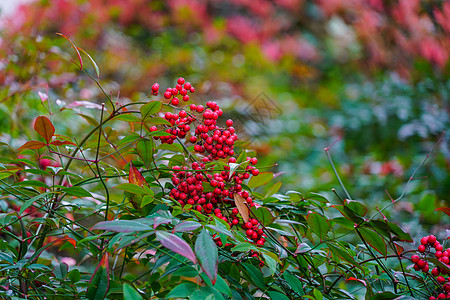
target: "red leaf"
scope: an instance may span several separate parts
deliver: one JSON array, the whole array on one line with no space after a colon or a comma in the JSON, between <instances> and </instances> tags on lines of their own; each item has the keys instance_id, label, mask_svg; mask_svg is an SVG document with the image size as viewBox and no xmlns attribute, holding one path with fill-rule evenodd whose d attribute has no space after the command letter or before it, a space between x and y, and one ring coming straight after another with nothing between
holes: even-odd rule
<instances>
[{"instance_id":1,"label":"red leaf","mask_svg":"<svg viewBox=\"0 0 450 300\"><path fill-rule=\"evenodd\" d=\"M81 56L77 48L71 40L63 34L61 33L56 33L56 34L61 36L63 37L70 42L70 43L76 52L80 63L80 69L83 69L83 64Z\"/></svg>"},{"instance_id":2,"label":"red leaf","mask_svg":"<svg viewBox=\"0 0 450 300\"><path fill-rule=\"evenodd\" d=\"M57 146L68 145L72 145L76 146L77 145L72 142L68 141L62 141L56 140L50 143L51 144Z\"/></svg>"},{"instance_id":3,"label":"red leaf","mask_svg":"<svg viewBox=\"0 0 450 300\"><path fill-rule=\"evenodd\" d=\"M17 150L20 151L24 149L39 149L45 146L46 144L44 142L36 141L28 141Z\"/></svg>"},{"instance_id":4,"label":"red leaf","mask_svg":"<svg viewBox=\"0 0 450 300\"><path fill-rule=\"evenodd\" d=\"M434 210L437 211L441 211L445 213L450 216L450 207L441 207Z\"/></svg>"},{"instance_id":5,"label":"red leaf","mask_svg":"<svg viewBox=\"0 0 450 300\"><path fill-rule=\"evenodd\" d=\"M146 183L145 179L144 178L137 168L131 163L130 163L129 182L130 183L135 184L141 187Z\"/></svg>"},{"instance_id":6,"label":"red leaf","mask_svg":"<svg viewBox=\"0 0 450 300\"><path fill-rule=\"evenodd\" d=\"M156 236L157 238L163 246L169 249L174 252L179 254L187 258L193 262L195 265L197 262L196 257L189 244L181 238L176 235L163 231L156 231Z\"/></svg>"},{"instance_id":7,"label":"red leaf","mask_svg":"<svg viewBox=\"0 0 450 300\"><path fill-rule=\"evenodd\" d=\"M55 128L51 122L47 117L43 116L39 116L36 120L34 126L34 128L38 134L42 136L46 141L48 143L49 143L55 132Z\"/></svg>"}]
</instances>

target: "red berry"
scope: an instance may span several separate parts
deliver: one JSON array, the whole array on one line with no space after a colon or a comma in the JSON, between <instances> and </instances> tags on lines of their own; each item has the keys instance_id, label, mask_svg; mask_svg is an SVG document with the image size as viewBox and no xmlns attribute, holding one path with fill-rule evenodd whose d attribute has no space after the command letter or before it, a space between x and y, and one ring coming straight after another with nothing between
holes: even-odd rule
<instances>
[{"instance_id":1,"label":"red berry","mask_svg":"<svg viewBox=\"0 0 450 300\"><path fill-rule=\"evenodd\" d=\"M190 90L191 86L192 88L191 83L187 82L184 84L184 88L188 90Z\"/></svg>"},{"instance_id":2,"label":"red berry","mask_svg":"<svg viewBox=\"0 0 450 300\"><path fill-rule=\"evenodd\" d=\"M435 248L436 251L443 251L443 246L439 244L440 245L436 245Z\"/></svg>"},{"instance_id":3,"label":"red berry","mask_svg":"<svg viewBox=\"0 0 450 300\"><path fill-rule=\"evenodd\" d=\"M185 83L185 79L183 77L179 77L181 78L178 78L177 83L181 85Z\"/></svg>"},{"instance_id":4,"label":"red berry","mask_svg":"<svg viewBox=\"0 0 450 300\"><path fill-rule=\"evenodd\" d=\"M426 251L426 247L422 244L423 245L419 245L418 250L419 252L424 253Z\"/></svg>"},{"instance_id":5,"label":"red berry","mask_svg":"<svg viewBox=\"0 0 450 300\"><path fill-rule=\"evenodd\" d=\"M204 108L202 105L198 105L196 108L197 112L199 113L203 112Z\"/></svg>"},{"instance_id":6,"label":"red berry","mask_svg":"<svg viewBox=\"0 0 450 300\"><path fill-rule=\"evenodd\" d=\"M256 165L258 161L257 158L253 157L255 158L251 158L250 162L252 165Z\"/></svg>"},{"instance_id":7,"label":"red berry","mask_svg":"<svg viewBox=\"0 0 450 300\"><path fill-rule=\"evenodd\" d=\"M190 97L188 95L184 95L182 98L183 101L185 102L189 101Z\"/></svg>"},{"instance_id":8,"label":"red berry","mask_svg":"<svg viewBox=\"0 0 450 300\"><path fill-rule=\"evenodd\" d=\"M229 118L226 122L226 126L230 127L233 126L233 121L230 119Z\"/></svg>"},{"instance_id":9,"label":"red berry","mask_svg":"<svg viewBox=\"0 0 450 300\"><path fill-rule=\"evenodd\" d=\"M417 255L413 255L411 256L411 260L413 263L417 263L419 261L420 257Z\"/></svg>"},{"instance_id":10,"label":"red berry","mask_svg":"<svg viewBox=\"0 0 450 300\"><path fill-rule=\"evenodd\" d=\"M153 131L157 131L157 127L155 126L151 126L150 129L150 131L155 132Z\"/></svg>"},{"instance_id":11,"label":"red berry","mask_svg":"<svg viewBox=\"0 0 450 300\"><path fill-rule=\"evenodd\" d=\"M434 245L434 244L436 241L436 237L434 235L430 235L428 238L428 244L433 245Z\"/></svg>"},{"instance_id":12,"label":"red berry","mask_svg":"<svg viewBox=\"0 0 450 300\"><path fill-rule=\"evenodd\" d=\"M435 257L439 259L440 258L444 255L443 254L441 251L436 251L435 256Z\"/></svg>"},{"instance_id":13,"label":"red berry","mask_svg":"<svg viewBox=\"0 0 450 300\"><path fill-rule=\"evenodd\" d=\"M432 269L431 274L436 277L437 276L440 274L440 270L436 267Z\"/></svg>"},{"instance_id":14,"label":"red berry","mask_svg":"<svg viewBox=\"0 0 450 300\"><path fill-rule=\"evenodd\" d=\"M164 97L167 99L171 98L172 96L172 95L171 91L167 91L164 93Z\"/></svg>"},{"instance_id":15,"label":"red berry","mask_svg":"<svg viewBox=\"0 0 450 300\"><path fill-rule=\"evenodd\" d=\"M421 240L421 244L424 245L426 245L428 242L428 237L423 237Z\"/></svg>"},{"instance_id":16,"label":"red berry","mask_svg":"<svg viewBox=\"0 0 450 300\"><path fill-rule=\"evenodd\" d=\"M258 169L254 169L252 170L251 171L252 175L255 176L259 175L259 170Z\"/></svg>"},{"instance_id":17,"label":"red berry","mask_svg":"<svg viewBox=\"0 0 450 300\"><path fill-rule=\"evenodd\" d=\"M175 97L172 99L172 103L175 107L176 106L179 104L179 99Z\"/></svg>"},{"instance_id":18,"label":"red berry","mask_svg":"<svg viewBox=\"0 0 450 300\"><path fill-rule=\"evenodd\" d=\"M425 265L422 269L423 272L427 273L429 270L429 265L427 265L429 264Z\"/></svg>"},{"instance_id":19,"label":"red berry","mask_svg":"<svg viewBox=\"0 0 450 300\"><path fill-rule=\"evenodd\" d=\"M425 268L425 265L428 263L424 260L420 259L417 263L417 264L420 268L421 270L424 266Z\"/></svg>"},{"instance_id":20,"label":"red berry","mask_svg":"<svg viewBox=\"0 0 450 300\"><path fill-rule=\"evenodd\" d=\"M445 279L443 276L439 276L436 278L438 282L442 284L445 283L446 280Z\"/></svg>"}]
</instances>

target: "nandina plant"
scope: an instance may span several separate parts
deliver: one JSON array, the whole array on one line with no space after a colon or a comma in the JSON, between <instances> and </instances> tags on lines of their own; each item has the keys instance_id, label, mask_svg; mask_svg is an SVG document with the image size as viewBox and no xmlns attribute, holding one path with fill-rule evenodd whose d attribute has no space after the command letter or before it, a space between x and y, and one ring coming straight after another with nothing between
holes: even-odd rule
<instances>
[{"instance_id":1,"label":"nandina plant","mask_svg":"<svg viewBox=\"0 0 450 300\"><path fill-rule=\"evenodd\" d=\"M330 200L320 194L290 191L280 194L281 182L272 183L277 177L260 164L252 151L240 148L232 119L223 119L223 112L216 102L195 103L195 87L181 77L161 94L159 84L153 84L149 98L120 104L104 93L108 103L102 104L98 115L78 114L90 123L91 128L81 139L62 135L56 124L57 115L38 116L34 122L36 138L11 151L11 157L1 157L0 187L3 198L0 217L2 240L0 244L0 293L2 298L53 299L139 299L172 298L207 299L356 299L363 294L368 299L394 299L405 296L421 299L442 299L449 296L450 249L445 250L445 241L432 236L424 238L417 250L407 246L414 241L401 227L384 216L382 212L401 198L394 200L372 215L362 201L353 200L344 187L345 196ZM99 81L84 69L80 51L87 54L71 42L78 55L79 67L104 91ZM99 77L99 70L94 60L88 55ZM267 186L265 195L260 191ZM330 148L325 149L330 158Z\"/></svg>"}]
</instances>

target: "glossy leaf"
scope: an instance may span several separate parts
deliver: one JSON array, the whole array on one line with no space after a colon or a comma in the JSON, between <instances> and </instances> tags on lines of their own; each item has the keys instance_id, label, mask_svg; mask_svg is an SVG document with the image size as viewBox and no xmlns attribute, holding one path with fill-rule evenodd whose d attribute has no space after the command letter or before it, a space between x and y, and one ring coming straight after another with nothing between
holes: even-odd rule
<instances>
[{"instance_id":1,"label":"glossy leaf","mask_svg":"<svg viewBox=\"0 0 450 300\"><path fill-rule=\"evenodd\" d=\"M380 253L385 256L386 256L387 252L387 247L384 240L383 239L378 233L372 230L365 228L361 227L357 229L360 233L363 239L372 247Z\"/></svg>"},{"instance_id":2,"label":"glossy leaf","mask_svg":"<svg viewBox=\"0 0 450 300\"><path fill-rule=\"evenodd\" d=\"M94 68L97 76L98 79L99 77L99 68L95 61L93 59L86 51L79 47L76 47L76 49L83 52L89 59L93 65ZM80 59L81 61L81 58Z\"/></svg>"},{"instance_id":3,"label":"glossy leaf","mask_svg":"<svg viewBox=\"0 0 450 300\"><path fill-rule=\"evenodd\" d=\"M288 272L285 272L283 275L284 278L287 282L292 290L300 296L304 295L305 293L303 289L303 286L300 280L294 275Z\"/></svg>"},{"instance_id":4,"label":"glossy leaf","mask_svg":"<svg viewBox=\"0 0 450 300\"><path fill-rule=\"evenodd\" d=\"M194 253L191 248L189 244L181 238L174 234L169 233L164 231L156 231L156 236L158 240L165 247L176 253L177 253L189 259L195 264L198 263Z\"/></svg>"},{"instance_id":5,"label":"glossy leaf","mask_svg":"<svg viewBox=\"0 0 450 300\"><path fill-rule=\"evenodd\" d=\"M106 252L103 256L97 267L94 272L90 280L90 285L86 293L86 297L90 300L98 300L105 299L109 286L109 268L108 266L109 254Z\"/></svg>"},{"instance_id":6,"label":"glossy leaf","mask_svg":"<svg viewBox=\"0 0 450 300\"><path fill-rule=\"evenodd\" d=\"M262 290L266 289L265 288L265 284L263 276L261 270L252 265L248 263L244 263L242 264L248 273L249 274L249 278L255 285L256 286Z\"/></svg>"},{"instance_id":7,"label":"glossy leaf","mask_svg":"<svg viewBox=\"0 0 450 300\"><path fill-rule=\"evenodd\" d=\"M161 110L162 106L162 102L158 101L152 101L148 103L142 106L141 106L140 110L142 119L144 121L152 115L156 114L157 113Z\"/></svg>"},{"instance_id":8,"label":"glossy leaf","mask_svg":"<svg viewBox=\"0 0 450 300\"><path fill-rule=\"evenodd\" d=\"M145 179L139 171L133 164L134 163L130 163L129 178L129 183L137 185L140 187L142 187L145 183L146 185L146 181Z\"/></svg>"},{"instance_id":9,"label":"glossy leaf","mask_svg":"<svg viewBox=\"0 0 450 300\"><path fill-rule=\"evenodd\" d=\"M191 232L201 227L201 224L197 222L193 221L183 221L185 222L181 222L174 227L173 232Z\"/></svg>"},{"instance_id":10,"label":"glossy leaf","mask_svg":"<svg viewBox=\"0 0 450 300\"><path fill-rule=\"evenodd\" d=\"M359 263L357 263L353 257L345 250L338 246L336 246L330 243L327 243L327 244L332 252L334 254L338 257L348 262L354 266L362 270L363 270Z\"/></svg>"},{"instance_id":11,"label":"glossy leaf","mask_svg":"<svg viewBox=\"0 0 450 300\"><path fill-rule=\"evenodd\" d=\"M115 117L114 116L114 120L120 120L126 122L140 122L141 120L137 117L136 116L129 113L125 114L121 114Z\"/></svg>"},{"instance_id":12,"label":"glossy leaf","mask_svg":"<svg viewBox=\"0 0 450 300\"><path fill-rule=\"evenodd\" d=\"M153 161L153 153L154 143L152 139L147 139L143 138L138 141L136 148L137 151L144 164L147 168L150 168Z\"/></svg>"},{"instance_id":13,"label":"glossy leaf","mask_svg":"<svg viewBox=\"0 0 450 300\"><path fill-rule=\"evenodd\" d=\"M71 187L62 189L62 191L70 195L78 197L92 197L92 194L83 188L78 186L75 186Z\"/></svg>"},{"instance_id":14,"label":"glossy leaf","mask_svg":"<svg viewBox=\"0 0 450 300\"><path fill-rule=\"evenodd\" d=\"M20 151L24 149L38 149L42 148L46 146L46 143L38 141L28 141L17 150Z\"/></svg>"},{"instance_id":15,"label":"glossy leaf","mask_svg":"<svg viewBox=\"0 0 450 300\"><path fill-rule=\"evenodd\" d=\"M174 287L166 297L167 298L186 298L190 296L193 292L197 290L197 285L191 282L184 282Z\"/></svg>"},{"instance_id":16,"label":"glossy leaf","mask_svg":"<svg viewBox=\"0 0 450 300\"><path fill-rule=\"evenodd\" d=\"M199 234L195 243L195 253L202 269L211 281L214 285L217 279L218 263L219 263L218 258L218 251L217 247L212 238L207 230L203 229L200 234Z\"/></svg>"},{"instance_id":17,"label":"glossy leaf","mask_svg":"<svg viewBox=\"0 0 450 300\"><path fill-rule=\"evenodd\" d=\"M251 178L248 183L248 186L253 189L264 185L271 181L273 178L274 174L270 172L261 172L260 174Z\"/></svg>"},{"instance_id":18,"label":"glossy leaf","mask_svg":"<svg viewBox=\"0 0 450 300\"><path fill-rule=\"evenodd\" d=\"M34 126L35 131L42 137L44 138L47 143L48 144L51 140L51 139L54 135L55 132L55 128L51 122L47 117L43 116L39 116L36 120Z\"/></svg>"},{"instance_id":19,"label":"glossy leaf","mask_svg":"<svg viewBox=\"0 0 450 300\"><path fill-rule=\"evenodd\" d=\"M124 282L123 287L123 299L126 300L141 300L143 299L141 295L140 295L138 291L128 284Z\"/></svg>"},{"instance_id":20,"label":"glossy leaf","mask_svg":"<svg viewBox=\"0 0 450 300\"><path fill-rule=\"evenodd\" d=\"M269 209L265 207L262 207L256 208L254 205L251 209L252 213L253 211L254 218L255 216L257 220L265 226L272 224L275 219L275 218L272 214Z\"/></svg>"},{"instance_id":21,"label":"glossy leaf","mask_svg":"<svg viewBox=\"0 0 450 300\"><path fill-rule=\"evenodd\" d=\"M141 187L135 184L131 183L122 183L124 184L120 184L114 187L115 188L128 192L134 194L147 194L147 192Z\"/></svg>"},{"instance_id":22,"label":"glossy leaf","mask_svg":"<svg viewBox=\"0 0 450 300\"><path fill-rule=\"evenodd\" d=\"M267 291L267 293L270 297L271 299L284 300L289 300L290 298L283 294L279 292L273 291Z\"/></svg>"},{"instance_id":23,"label":"glossy leaf","mask_svg":"<svg viewBox=\"0 0 450 300\"><path fill-rule=\"evenodd\" d=\"M323 239L327 234L331 228L331 226L328 221L325 217L315 212L311 212L313 213L309 213L306 217L307 222L310 227L312 231L318 235L320 239Z\"/></svg>"},{"instance_id":24,"label":"glossy leaf","mask_svg":"<svg viewBox=\"0 0 450 300\"><path fill-rule=\"evenodd\" d=\"M106 221L100 222L93 226L92 229L96 229L117 232L135 232L142 231L153 230L153 228L146 224L144 224L135 220L116 220L112 221Z\"/></svg>"}]
</instances>

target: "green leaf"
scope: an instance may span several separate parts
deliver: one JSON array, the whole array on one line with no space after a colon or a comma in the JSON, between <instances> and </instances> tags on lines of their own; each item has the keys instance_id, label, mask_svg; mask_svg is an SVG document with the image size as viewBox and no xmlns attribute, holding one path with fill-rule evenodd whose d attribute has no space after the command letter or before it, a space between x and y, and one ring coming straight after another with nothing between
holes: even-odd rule
<instances>
[{"instance_id":1,"label":"green leaf","mask_svg":"<svg viewBox=\"0 0 450 300\"><path fill-rule=\"evenodd\" d=\"M136 148L137 151L144 164L147 168L150 168L153 161L153 153L154 143L152 139L147 139L143 138L138 141Z\"/></svg>"},{"instance_id":2,"label":"green leaf","mask_svg":"<svg viewBox=\"0 0 450 300\"><path fill-rule=\"evenodd\" d=\"M115 220L113 221L103 221L98 223L92 227L92 229L96 229L108 231L119 232L133 232L142 231L153 230L153 228L146 224L141 223L135 220Z\"/></svg>"},{"instance_id":3,"label":"green leaf","mask_svg":"<svg viewBox=\"0 0 450 300\"><path fill-rule=\"evenodd\" d=\"M228 283L219 275L217 275L217 280L215 284L214 283L214 288L218 290L220 292L231 297L232 297L231 291Z\"/></svg>"},{"instance_id":4,"label":"green leaf","mask_svg":"<svg viewBox=\"0 0 450 300\"><path fill-rule=\"evenodd\" d=\"M315 212L311 212L313 213L309 213L306 217L307 222L312 231L318 235L321 240L326 236L328 232L331 228L331 226L328 221L325 217Z\"/></svg>"},{"instance_id":5,"label":"green leaf","mask_svg":"<svg viewBox=\"0 0 450 300\"><path fill-rule=\"evenodd\" d=\"M28 208L33 205L33 203L40 199L44 198L49 195L52 194L54 194L54 192L47 192L36 196L32 198L27 200L21 207L19 212L19 216L20 215Z\"/></svg>"},{"instance_id":6,"label":"green leaf","mask_svg":"<svg viewBox=\"0 0 450 300\"><path fill-rule=\"evenodd\" d=\"M211 281L214 285L217 278L218 262L219 264L218 257L218 251L217 247L209 233L206 229L203 229L200 234L199 234L195 243L195 253L202 269Z\"/></svg>"},{"instance_id":7,"label":"green leaf","mask_svg":"<svg viewBox=\"0 0 450 300\"><path fill-rule=\"evenodd\" d=\"M170 298L186 298L190 296L191 294L197 290L197 285L193 283L189 282L185 282L178 285L170 291L170 293L165 297Z\"/></svg>"},{"instance_id":8,"label":"green leaf","mask_svg":"<svg viewBox=\"0 0 450 300\"><path fill-rule=\"evenodd\" d=\"M400 296L393 293L388 291L389 292L384 292L378 293L369 298L369 300L389 300L396 299Z\"/></svg>"},{"instance_id":9,"label":"green leaf","mask_svg":"<svg viewBox=\"0 0 450 300\"><path fill-rule=\"evenodd\" d=\"M159 117L150 117L152 118L147 118L145 121L146 124L155 125L165 125L172 126L170 122L169 123L166 119ZM159 135L159 133L156 134Z\"/></svg>"},{"instance_id":10,"label":"green leaf","mask_svg":"<svg viewBox=\"0 0 450 300\"><path fill-rule=\"evenodd\" d=\"M108 259L109 255L105 253L91 278L89 287L86 293L86 297L90 300L101 300L105 299L109 286L109 282Z\"/></svg>"},{"instance_id":11,"label":"green leaf","mask_svg":"<svg viewBox=\"0 0 450 300\"><path fill-rule=\"evenodd\" d=\"M364 271L360 264L356 262L354 258L345 250L338 246L334 246L333 244L329 243L327 243L327 244L329 248L332 252L334 254L338 257L348 262L354 266L358 268L362 271Z\"/></svg>"},{"instance_id":12,"label":"green leaf","mask_svg":"<svg viewBox=\"0 0 450 300\"><path fill-rule=\"evenodd\" d=\"M264 258L266 263L271 271L272 275L273 276L277 270L277 262L272 257L267 254L263 253L262 255Z\"/></svg>"},{"instance_id":13,"label":"green leaf","mask_svg":"<svg viewBox=\"0 0 450 300\"><path fill-rule=\"evenodd\" d=\"M131 183L122 183L124 184L120 184L114 187L115 188L128 192L134 194L147 194L147 192L141 187L135 184Z\"/></svg>"},{"instance_id":14,"label":"green leaf","mask_svg":"<svg viewBox=\"0 0 450 300\"><path fill-rule=\"evenodd\" d=\"M84 118L90 125L94 126L98 126L98 121L94 118L91 116L85 114L79 113L76 114Z\"/></svg>"},{"instance_id":15,"label":"green leaf","mask_svg":"<svg viewBox=\"0 0 450 300\"><path fill-rule=\"evenodd\" d=\"M121 114L115 117L114 116L114 120L120 120L126 122L141 122L141 120L137 117L136 116L129 113L125 114Z\"/></svg>"},{"instance_id":16,"label":"green leaf","mask_svg":"<svg viewBox=\"0 0 450 300\"><path fill-rule=\"evenodd\" d=\"M164 143L157 146L156 149L172 151L172 152L183 153L183 147L179 144L178 143L170 144Z\"/></svg>"},{"instance_id":17,"label":"green leaf","mask_svg":"<svg viewBox=\"0 0 450 300\"><path fill-rule=\"evenodd\" d=\"M358 216L363 217L366 215L368 210L366 206L358 201L346 199L344 205L344 206L348 208Z\"/></svg>"},{"instance_id":18,"label":"green leaf","mask_svg":"<svg viewBox=\"0 0 450 300\"><path fill-rule=\"evenodd\" d=\"M75 186L71 187L62 189L62 191L70 195L78 197L92 197L92 194L86 190L81 187L77 186Z\"/></svg>"},{"instance_id":19,"label":"green leaf","mask_svg":"<svg viewBox=\"0 0 450 300\"><path fill-rule=\"evenodd\" d=\"M300 297L301 296L305 295L302 284L299 279L295 276L289 273L290 272L285 272L283 275L284 278L287 282L293 291L297 293Z\"/></svg>"},{"instance_id":20,"label":"green leaf","mask_svg":"<svg viewBox=\"0 0 450 300\"><path fill-rule=\"evenodd\" d=\"M190 266L186 266L178 269L173 273L173 276L179 276L191 278L196 277L199 275L199 271L198 271L194 268Z\"/></svg>"},{"instance_id":21,"label":"green leaf","mask_svg":"<svg viewBox=\"0 0 450 300\"><path fill-rule=\"evenodd\" d=\"M244 263L242 264L248 273L249 274L249 278L255 285L256 286L262 290L265 290L265 284L263 276L260 270L254 266L248 263Z\"/></svg>"},{"instance_id":22,"label":"green leaf","mask_svg":"<svg viewBox=\"0 0 450 300\"><path fill-rule=\"evenodd\" d=\"M13 187L14 186L18 186L35 187L39 187L47 189L49 189L49 187L44 183L40 181L34 180L25 180L23 181L14 183Z\"/></svg>"},{"instance_id":23,"label":"green leaf","mask_svg":"<svg viewBox=\"0 0 450 300\"><path fill-rule=\"evenodd\" d=\"M120 147L125 144L130 144L141 138L139 135L135 134L129 134L131 135L127 135L126 137L119 141L119 144L118 142L117 147Z\"/></svg>"},{"instance_id":24,"label":"green leaf","mask_svg":"<svg viewBox=\"0 0 450 300\"><path fill-rule=\"evenodd\" d=\"M143 299L141 295L133 287L126 283L124 283L123 286L123 292L124 300L141 300Z\"/></svg>"},{"instance_id":25,"label":"green leaf","mask_svg":"<svg viewBox=\"0 0 450 300\"><path fill-rule=\"evenodd\" d=\"M256 218L265 226L272 224L275 219L275 218L267 207L262 207L256 208L256 206L254 206L250 208Z\"/></svg>"},{"instance_id":26,"label":"green leaf","mask_svg":"<svg viewBox=\"0 0 450 300\"><path fill-rule=\"evenodd\" d=\"M162 106L162 102L158 101L152 101L144 105L140 108L142 119L144 121L152 115L157 113L161 110Z\"/></svg>"},{"instance_id":27,"label":"green leaf","mask_svg":"<svg viewBox=\"0 0 450 300\"><path fill-rule=\"evenodd\" d=\"M308 192L305 196L304 198L307 199L312 199L322 203L329 203L328 199L324 196L320 194L312 192Z\"/></svg>"},{"instance_id":28,"label":"green leaf","mask_svg":"<svg viewBox=\"0 0 450 300\"><path fill-rule=\"evenodd\" d=\"M86 55L93 65L94 68L98 79L99 77L99 68L98 66L91 56L83 49L79 47L77 47L75 48L81 51Z\"/></svg>"},{"instance_id":29,"label":"green leaf","mask_svg":"<svg viewBox=\"0 0 450 300\"><path fill-rule=\"evenodd\" d=\"M250 243L246 242L243 242L236 245L236 246L231 249L231 251L236 252L246 252L251 250L259 252L260 249L258 248L254 245Z\"/></svg>"},{"instance_id":30,"label":"green leaf","mask_svg":"<svg viewBox=\"0 0 450 300\"><path fill-rule=\"evenodd\" d=\"M155 199L154 197L149 195L145 195L142 199L142 201L140 207L141 208L153 202Z\"/></svg>"},{"instance_id":31,"label":"green leaf","mask_svg":"<svg viewBox=\"0 0 450 300\"><path fill-rule=\"evenodd\" d=\"M271 299L282 300L291 300L287 296L279 292L273 291L267 291L267 292Z\"/></svg>"},{"instance_id":32,"label":"green leaf","mask_svg":"<svg viewBox=\"0 0 450 300\"><path fill-rule=\"evenodd\" d=\"M175 227L174 226L173 232L191 232L201 227L201 224L197 222L193 221L186 221L178 223Z\"/></svg>"},{"instance_id":33,"label":"green leaf","mask_svg":"<svg viewBox=\"0 0 450 300\"><path fill-rule=\"evenodd\" d=\"M261 172L260 174L256 176L252 176L248 183L248 186L253 189L264 185L271 181L273 178L273 173L269 172Z\"/></svg>"},{"instance_id":34,"label":"green leaf","mask_svg":"<svg viewBox=\"0 0 450 300\"><path fill-rule=\"evenodd\" d=\"M376 232L372 230L361 227L358 230L365 241L376 250L384 256L388 255L387 254L387 247L383 238Z\"/></svg>"},{"instance_id":35,"label":"green leaf","mask_svg":"<svg viewBox=\"0 0 450 300\"><path fill-rule=\"evenodd\" d=\"M195 265L197 262L196 257L189 244L181 238L176 235L163 231L156 231L156 236L160 243L165 247L176 253L177 253L187 258L193 262Z\"/></svg>"},{"instance_id":36,"label":"green leaf","mask_svg":"<svg viewBox=\"0 0 450 300\"><path fill-rule=\"evenodd\" d=\"M265 198L266 198L275 194L279 191L282 185L282 183L280 182L278 182L276 183L270 187L270 188L267 192L265 196Z\"/></svg>"}]
</instances>

